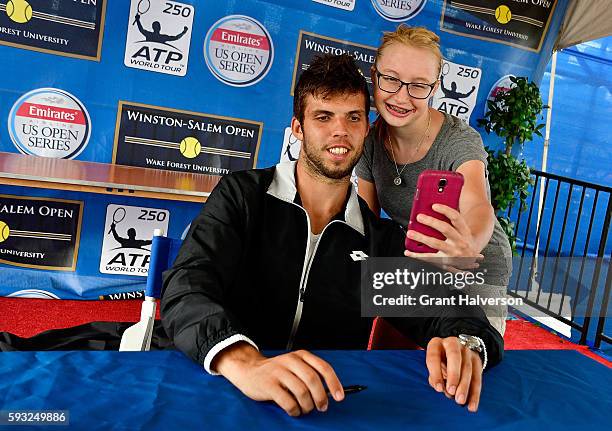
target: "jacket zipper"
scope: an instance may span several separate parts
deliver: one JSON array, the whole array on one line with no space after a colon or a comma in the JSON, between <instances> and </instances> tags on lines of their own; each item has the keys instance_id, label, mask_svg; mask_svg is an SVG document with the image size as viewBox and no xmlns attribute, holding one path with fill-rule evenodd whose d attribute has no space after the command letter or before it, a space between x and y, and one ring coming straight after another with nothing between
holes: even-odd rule
<instances>
[{"instance_id":1,"label":"jacket zipper","mask_svg":"<svg viewBox=\"0 0 612 431\"><path fill-rule=\"evenodd\" d=\"M333 220L325 226L320 235L310 260L308 260L308 252L310 245L310 237L311 233L310 224L310 220L308 214L304 208L292 202L295 205L303 210L306 216L307 222L307 229L306 252L304 260L304 264L300 283L299 294L295 313L291 331L286 348L286 350L291 350L293 347L294 339L300 324L303 308L304 298L309 272L315 257L318 246L325 231L330 225L337 222L346 224L350 227L346 222L339 220Z\"/></svg>"},{"instance_id":2,"label":"jacket zipper","mask_svg":"<svg viewBox=\"0 0 612 431\"><path fill-rule=\"evenodd\" d=\"M310 244L310 234L311 236L310 220L308 214L304 208L292 202L291 203L301 209L306 214L307 228L306 247L305 254L300 282L298 299L292 327L286 348L286 350L291 350L293 345L293 341L298 328L301 317L303 306L303 297L305 290L305 285L304 280L308 267L308 259Z\"/></svg>"}]
</instances>

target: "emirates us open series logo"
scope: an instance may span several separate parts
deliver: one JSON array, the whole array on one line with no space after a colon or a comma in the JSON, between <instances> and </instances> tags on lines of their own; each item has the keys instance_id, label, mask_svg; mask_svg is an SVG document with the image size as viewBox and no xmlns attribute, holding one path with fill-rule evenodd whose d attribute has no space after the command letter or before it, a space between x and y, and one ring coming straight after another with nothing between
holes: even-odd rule
<instances>
[{"instance_id":1,"label":"emirates us open series logo","mask_svg":"<svg viewBox=\"0 0 612 431\"><path fill-rule=\"evenodd\" d=\"M387 20L396 22L405 21L413 18L421 12L427 1L428 0L371 0L373 6L378 14Z\"/></svg>"},{"instance_id":2,"label":"emirates us open series logo","mask_svg":"<svg viewBox=\"0 0 612 431\"><path fill-rule=\"evenodd\" d=\"M91 123L89 115L84 105L73 95L63 90L51 88L43 88L29 91L16 101L9 114L8 127L10 136L14 144L21 153L45 157L71 159L80 154L87 145L91 132Z\"/></svg>"},{"instance_id":3,"label":"emirates us open series logo","mask_svg":"<svg viewBox=\"0 0 612 431\"><path fill-rule=\"evenodd\" d=\"M240 15L231 15L221 19L212 26L206 35L204 47L204 54L207 66L216 78L228 85L241 87L252 85L263 79L268 72L273 62L274 51L272 39L266 28L259 22L251 17Z\"/></svg>"}]
</instances>

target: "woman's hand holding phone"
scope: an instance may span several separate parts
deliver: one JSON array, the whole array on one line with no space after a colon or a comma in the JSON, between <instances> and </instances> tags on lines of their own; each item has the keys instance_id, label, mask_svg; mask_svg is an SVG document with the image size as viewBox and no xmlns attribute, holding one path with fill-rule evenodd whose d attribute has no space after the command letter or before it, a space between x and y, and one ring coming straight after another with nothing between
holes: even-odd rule
<instances>
[{"instance_id":1,"label":"woman's hand holding phone","mask_svg":"<svg viewBox=\"0 0 612 431\"><path fill-rule=\"evenodd\" d=\"M421 259L450 271L457 271L478 268L478 262L484 258L476 247L474 237L465 219L459 211L459 202L464 180L463 176L457 172L447 171L425 170L419 176L408 227L407 237L405 243L406 248L405 255L414 258Z\"/></svg>"},{"instance_id":2,"label":"woman's hand holding phone","mask_svg":"<svg viewBox=\"0 0 612 431\"><path fill-rule=\"evenodd\" d=\"M450 223L419 212L415 219L421 224L428 226L443 234L446 239L443 240L425 235L415 230L408 230L407 237L412 240L423 244L438 251L434 253L420 253L407 250L404 252L405 256L423 260L438 266L442 265L443 269L455 272L478 268L478 262L484 258L475 248L472 234L464 218L459 211L442 204L433 204L431 208L436 212L446 217Z\"/></svg>"}]
</instances>

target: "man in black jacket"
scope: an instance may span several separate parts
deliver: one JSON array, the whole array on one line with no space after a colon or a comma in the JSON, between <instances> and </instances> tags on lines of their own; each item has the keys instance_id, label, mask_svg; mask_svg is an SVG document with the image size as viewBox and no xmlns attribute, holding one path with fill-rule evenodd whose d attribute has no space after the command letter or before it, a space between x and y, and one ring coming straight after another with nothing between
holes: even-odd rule
<instances>
[{"instance_id":1,"label":"man in black jacket","mask_svg":"<svg viewBox=\"0 0 612 431\"><path fill-rule=\"evenodd\" d=\"M201 213L194 221L173 267L165 273L161 309L164 326L177 347L211 373L223 375L247 396L258 401L272 400L292 416L329 407L324 383L336 402L344 398L342 387L331 365L304 349L362 349L367 346L372 319L360 316L360 262L355 256L402 256L404 234L391 220L378 220L350 185L350 175L362 152L364 140L368 132L369 94L365 80L350 56L325 56L317 59L301 76L295 91L292 133L302 141L300 160L271 168L238 172L225 176L214 190ZM500 362L504 342L479 308L472 307L466 318L453 317L452 313L429 318L403 318L389 319L396 327L427 349L426 358L430 385L475 412L478 406L483 368ZM267 358L258 349L289 349L287 354Z\"/></svg>"}]
</instances>

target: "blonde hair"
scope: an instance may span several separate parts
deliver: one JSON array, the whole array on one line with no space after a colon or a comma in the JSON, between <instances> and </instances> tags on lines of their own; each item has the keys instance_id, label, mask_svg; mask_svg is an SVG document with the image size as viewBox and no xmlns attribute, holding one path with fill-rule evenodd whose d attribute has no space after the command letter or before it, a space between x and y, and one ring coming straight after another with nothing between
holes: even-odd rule
<instances>
[{"instance_id":1,"label":"blonde hair","mask_svg":"<svg viewBox=\"0 0 612 431\"><path fill-rule=\"evenodd\" d=\"M385 48L394 43L400 43L407 46L418 48L423 48L429 50L438 59L438 68L436 78L439 76L442 64L442 55L439 44L440 38L437 34L424 27L410 27L403 23L398 26L396 30L392 32L384 32L381 43L377 50L376 61L381 57Z\"/></svg>"},{"instance_id":2,"label":"blonde hair","mask_svg":"<svg viewBox=\"0 0 612 431\"><path fill-rule=\"evenodd\" d=\"M440 38L437 34L424 27L411 27L401 23L394 32L384 32L381 43L377 50L375 64L382 55L385 48L394 43L398 43L411 47L427 49L438 59L438 69L436 73L437 80L441 71L443 59L439 44ZM387 126L380 113L374 123L374 132L381 141L389 140L389 134Z\"/></svg>"}]
</instances>

